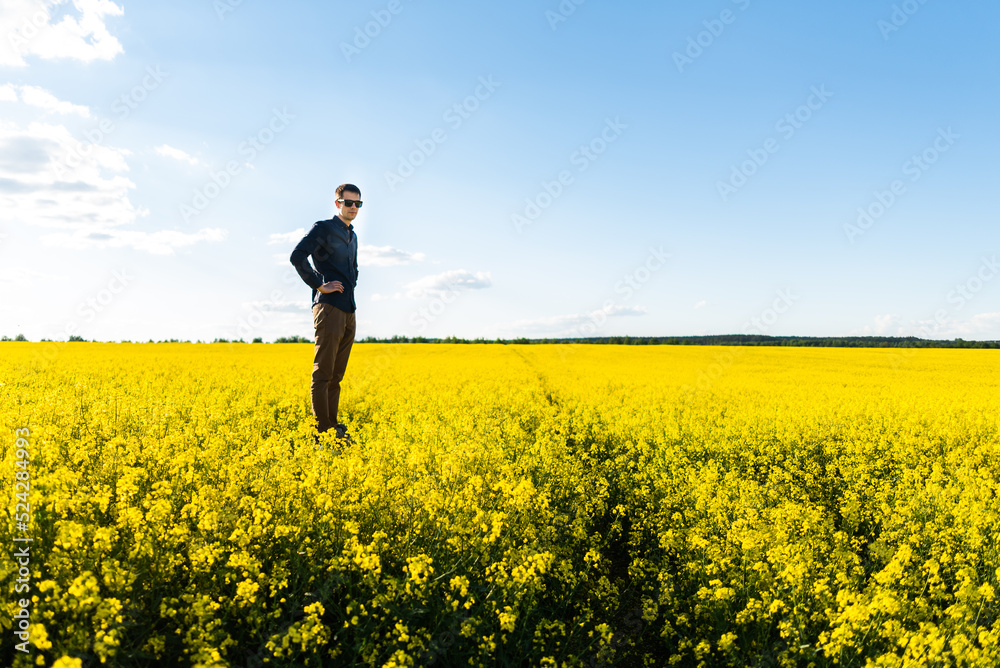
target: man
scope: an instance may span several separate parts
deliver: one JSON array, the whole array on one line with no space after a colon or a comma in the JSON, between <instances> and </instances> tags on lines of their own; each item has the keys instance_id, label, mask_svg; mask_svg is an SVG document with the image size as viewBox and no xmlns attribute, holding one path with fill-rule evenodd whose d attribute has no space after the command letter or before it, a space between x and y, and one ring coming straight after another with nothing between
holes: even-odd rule
<instances>
[{"instance_id":1,"label":"man","mask_svg":"<svg viewBox=\"0 0 1000 668\"><path fill-rule=\"evenodd\" d=\"M317 222L295 248L290 259L303 281L312 288L312 307L315 331L314 361L311 385L312 408L318 431L322 433L334 427L338 438L346 438L346 427L338 422L340 387L347 365L356 330L355 312L356 306L354 294L358 275L357 258L358 242L352 224L362 205L360 189L352 184L342 184L336 189L338 214L331 219Z\"/></svg>"}]
</instances>

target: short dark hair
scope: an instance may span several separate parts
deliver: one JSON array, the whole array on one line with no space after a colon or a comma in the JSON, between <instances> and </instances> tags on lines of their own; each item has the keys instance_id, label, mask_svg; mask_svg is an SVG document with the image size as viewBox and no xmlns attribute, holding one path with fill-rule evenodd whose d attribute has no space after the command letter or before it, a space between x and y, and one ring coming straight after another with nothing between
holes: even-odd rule
<instances>
[{"instance_id":1,"label":"short dark hair","mask_svg":"<svg viewBox=\"0 0 1000 668\"><path fill-rule=\"evenodd\" d=\"M343 193L346 191L357 193L360 197L361 193L360 188L353 184L349 183L344 183L346 184L339 185L336 190L336 195L338 199L343 198Z\"/></svg>"}]
</instances>

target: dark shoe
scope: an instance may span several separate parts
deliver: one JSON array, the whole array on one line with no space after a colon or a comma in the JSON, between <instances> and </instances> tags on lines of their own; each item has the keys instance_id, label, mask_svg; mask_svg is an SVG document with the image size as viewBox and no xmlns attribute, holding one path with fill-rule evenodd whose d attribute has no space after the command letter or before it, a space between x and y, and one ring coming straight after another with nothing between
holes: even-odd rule
<instances>
[{"instance_id":1,"label":"dark shoe","mask_svg":"<svg viewBox=\"0 0 1000 668\"><path fill-rule=\"evenodd\" d=\"M344 440L350 443L351 441L350 437L348 433L347 426L342 424L335 425L336 436L338 440Z\"/></svg>"},{"instance_id":2,"label":"dark shoe","mask_svg":"<svg viewBox=\"0 0 1000 668\"><path fill-rule=\"evenodd\" d=\"M313 450L316 452L328 452L334 455L339 455L342 453L338 448L334 447L334 440L329 432L333 430L325 430L313 434L314 445Z\"/></svg>"}]
</instances>

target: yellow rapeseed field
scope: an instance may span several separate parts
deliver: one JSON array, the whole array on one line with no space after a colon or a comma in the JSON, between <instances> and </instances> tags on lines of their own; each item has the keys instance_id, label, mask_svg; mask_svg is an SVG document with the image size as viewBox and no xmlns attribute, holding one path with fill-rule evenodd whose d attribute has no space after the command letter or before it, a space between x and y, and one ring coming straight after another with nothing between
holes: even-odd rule
<instances>
[{"instance_id":1,"label":"yellow rapeseed field","mask_svg":"<svg viewBox=\"0 0 1000 668\"><path fill-rule=\"evenodd\" d=\"M1 486L9 514L1 528L2 665L115 666L995 666L1000 665L1000 540L1000 358L995 351L637 346L357 344L352 355L341 408L355 442L336 455L334 442L317 451L311 435L308 391L312 346L297 344L126 344L0 343Z\"/></svg>"}]
</instances>

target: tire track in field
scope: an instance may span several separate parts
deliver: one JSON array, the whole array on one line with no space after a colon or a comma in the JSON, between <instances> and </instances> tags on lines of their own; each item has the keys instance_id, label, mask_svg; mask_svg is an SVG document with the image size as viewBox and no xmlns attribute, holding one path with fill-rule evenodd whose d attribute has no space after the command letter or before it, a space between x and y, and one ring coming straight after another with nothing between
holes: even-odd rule
<instances>
[{"instance_id":1,"label":"tire track in field","mask_svg":"<svg viewBox=\"0 0 1000 668\"><path fill-rule=\"evenodd\" d=\"M543 394L548 404L557 409L557 412L561 412L562 405L556 393L552 388L547 376L541 371L535 363L531 360L519 349L513 348L512 352L518 356L526 366L536 377Z\"/></svg>"}]
</instances>

